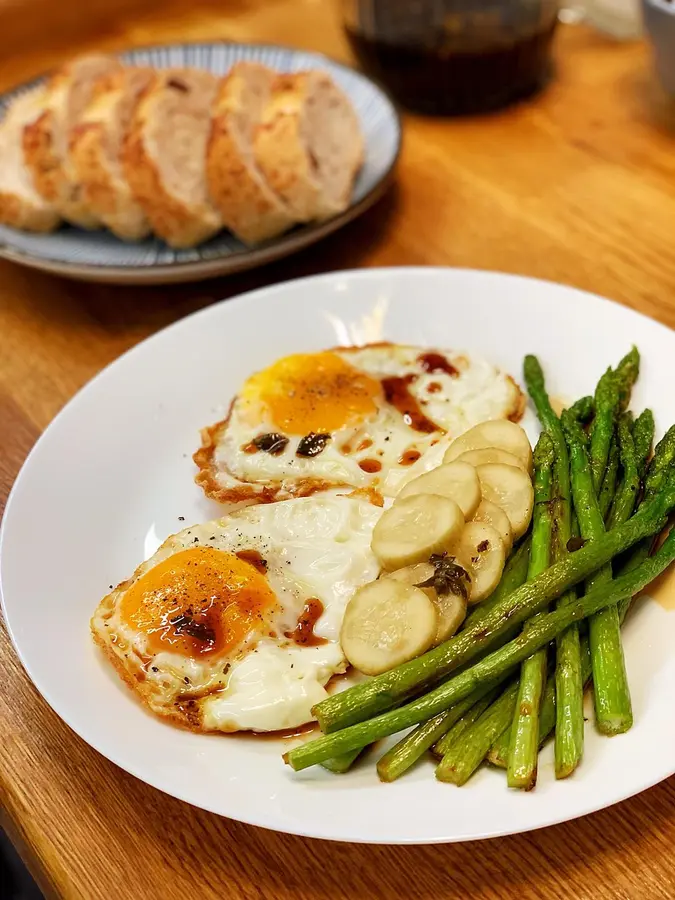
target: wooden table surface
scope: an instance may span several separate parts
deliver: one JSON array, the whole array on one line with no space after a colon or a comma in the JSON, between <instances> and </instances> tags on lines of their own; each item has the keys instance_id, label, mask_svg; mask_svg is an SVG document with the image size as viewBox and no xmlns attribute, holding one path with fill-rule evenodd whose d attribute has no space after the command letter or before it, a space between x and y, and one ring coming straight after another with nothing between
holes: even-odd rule
<instances>
[{"instance_id":1,"label":"wooden table surface","mask_svg":"<svg viewBox=\"0 0 675 900\"><path fill-rule=\"evenodd\" d=\"M557 44L558 77L545 94L532 103L485 119L448 122L407 118L404 150L395 189L359 222L300 255L245 276L190 286L134 289L77 285L0 262L0 510L28 449L63 404L95 373L133 344L192 310L252 287L335 268L398 264L440 264L505 270L564 282L605 295L675 326L675 112L652 80L645 46L612 44L582 28L563 28ZM206 814L161 794L116 768L72 734L38 695L22 671L5 632L0 630L3 689L0 695L0 787L4 822L48 896L134 900L201 898L328 900L335 898L594 898L672 898L675 894L675 779L607 811L535 833L476 844L401 848L330 844L267 832ZM339 58L349 58L333 6L324 0L221 0L214 4L176 0L162 4L125 0L116 12L80 22L51 20L48 34L35 25L35 40L25 40L26 21L17 33L0 29L0 89L40 72L70 53L94 47L115 49L167 40L258 39L323 50Z\"/></svg>"}]
</instances>

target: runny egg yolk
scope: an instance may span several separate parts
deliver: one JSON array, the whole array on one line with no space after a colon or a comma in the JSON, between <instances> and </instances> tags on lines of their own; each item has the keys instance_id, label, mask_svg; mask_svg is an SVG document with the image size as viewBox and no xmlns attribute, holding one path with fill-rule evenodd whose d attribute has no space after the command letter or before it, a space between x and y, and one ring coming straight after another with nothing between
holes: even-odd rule
<instances>
[{"instance_id":1,"label":"runny egg yolk","mask_svg":"<svg viewBox=\"0 0 675 900\"><path fill-rule=\"evenodd\" d=\"M280 359L270 367L252 376L243 387L242 398L252 414L252 421L260 421L261 406L276 428L283 433L297 435L334 432L346 426L356 424L375 414L377 408L375 400L383 394L380 382L355 368L334 352L327 351L313 354L296 354Z\"/></svg>"},{"instance_id":2,"label":"runny egg yolk","mask_svg":"<svg viewBox=\"0 0 675 900\"><path fill-rule=\"evenodd\" d=\"M154 653L168 651L191 657L222 654L235 649L252 630L262 631L266 618L277 602L265 576L256 570L253 565L228 552L203 547L184 550L165 559L147 572L125 593L121 605L121 617L128 626L145 634L148 639L147 651Z\"/></svg>"}]
</instances>

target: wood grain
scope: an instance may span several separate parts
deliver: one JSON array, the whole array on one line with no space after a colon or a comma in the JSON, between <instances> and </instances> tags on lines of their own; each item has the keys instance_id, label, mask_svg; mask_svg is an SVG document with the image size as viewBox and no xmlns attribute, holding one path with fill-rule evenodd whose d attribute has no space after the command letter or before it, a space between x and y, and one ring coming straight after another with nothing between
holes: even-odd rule
<instances>
[{"instance_id":1,"label":"wood grain","mask_svg":"<svg viewBox=\"0 0 675 900\"><path fill-rule=\"evenodd\" d=\"M200 285L138 289L84 286L0 264L0 505L34 439L72 394L104 365L159 328L213 301L264 284L330 269L389 264L441 264L496 269L550 278L611 297L675 326L675 110L653 82L644 45L614 45L579 27L562 30L557 44L558 76L546 93L529 104L487 118L448 122L409 117L397 187L361 220L311 250L257 272ZM4 820L48 894L68 898L138 900L192 898L328 900L407 897L432 898L647 900L675 897L675 780L671 779L634 799L584 819L531 834L464 846L393 848L330 844L270 833L199 812L148 787L116 768L73 735L37 694L23 672L5 632L0 629L0 652L4 681L0 699L0 796ZM47 68L68 54L90 48L115 49L167 40L229 39L277 41L348 57L334 7L323 0L249 0L124 2L95 18L54 17L48 37L35 14L33 32L23 25L9 39L0 8L0 87L8 87ZM27 0L23 7L39 10L45 0Z\"/></svg>"}]
</instances>

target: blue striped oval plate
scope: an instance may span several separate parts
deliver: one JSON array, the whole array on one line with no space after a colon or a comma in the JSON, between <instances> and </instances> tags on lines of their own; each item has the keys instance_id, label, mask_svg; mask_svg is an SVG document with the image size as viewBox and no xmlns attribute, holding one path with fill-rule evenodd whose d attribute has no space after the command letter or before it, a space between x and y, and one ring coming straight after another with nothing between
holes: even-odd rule
<instances>
[{"instance_id":1,"label":"blue striped oval plate","mask_svg":"<svg viewBox=\"0 0 675 900\"><path fill-rule=\"evenodd\" d=\"M153 47L133 50L120 56L125 62L158 68L188 66L207 69L222 76L239 60L257 61L279 71L291 72L311 68L326 69L349 97L360 119L366 146L365 163L357 178L350 207L343 213L328 221L299 227L282 236L250 249L229 233L223 232L197 248L174 251L157 238L133 244L124 243L106 231L90 232L67 226L50 235L30 234L0 225L0 256L24 265L82 280L113 283L154 284L196 280L252 268L290 254L320 239L361 214L381 196L391 179L401 146L401 122L391 100L371 81L363 75L320 54L267 45L253 45L229 43L204 43ZM13 98L38 83L40 78L0 97L0 116Z\"/></svg>"}]
</instances>

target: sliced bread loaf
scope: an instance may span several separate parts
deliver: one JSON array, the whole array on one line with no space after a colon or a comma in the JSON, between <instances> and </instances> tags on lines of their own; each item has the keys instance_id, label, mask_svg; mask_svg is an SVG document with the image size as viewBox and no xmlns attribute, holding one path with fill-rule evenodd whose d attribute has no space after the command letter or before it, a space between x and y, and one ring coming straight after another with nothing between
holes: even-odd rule
<instances>
[{"instance_id":1,"label":"sliced bread loaf","mask_svg":"<svg viewBox=\"0 0 675 900\"><path fill-rule=\"evenodd\" d=\"M245 243L255 243L274 237L291 227L296 220L282 198L272 190L256 164L253 149L253 136L269 99L275 73L264 65L248 62L240 62L234 66L220 84L213 112L213 119L207 154L207 176L210 193L220 212L225 226Z\"/></svg>"},{"instance_id":2,"label":"sliced bread loaf","mask_svg":"<svg viewBox=\"0 0 675 900\"><path fill-rule=\"evenodd\" d=\"M83 228L98 228L101 223L88 207L69 158L69 141L71 130L77 126L101 79L120 69L121 64L111 57L97 55L77 58L53 74L46 88L44 112L24 129L24 151L26 163L31 171L36 189L45 199L52 203L66 220Z\"/></svg>"},{"instance_id":3,"label":"sliced bread loaf","mask_svg":"<svg viewBox=\"0 0 675 900\"><path fill-rule=\"evenodd\" d=\"M82 115L80 122L71 132L69 154L77 180L81 186L83 199L92 213L117 236L126 240L140 240L150 233L150 224L141 207L136 201L123 172L120 157L122 145L141 94L149 85L153 76L149 69L130 67L113 73L100 87Z\"/></svg>"},{"instance_id":4,"label":"sliced bread loaf","mask_svg":"<svg viewBox=\"0 0 675 900\"><path fill-rule=\"evenodd\" d=\"M298 220L326 219L346 209L349 204L355 177L363 162L364 146L358 119L349 100L326 72L317 70L277 76L254 140L255 156L258 166L272 189L281 196Z\"/></svg>"},{"instance_id":5,"label":"sliced bread loaf","mask_svg":"<svg viewBox=\"0 0 675 900\"><path fill-rule=\"evenodd\" d=\"M206 174L206 150L211 127L211 114L218 83L217 78L209 72L192 69L159 71L137 106L122 151L123 170L135 198L144 211L154 232L175 248L192 247L207 239L222 228L222 219L208 192Z\"/></svg>"},{"instance_id":6,"label":"sliced bread loaf","mask_svg":"<svg viewBox=\"0 0 675 900\"><path fill-rule=\"evenodd\" d=\"M0 222L15 228L38 232L49 232L58 226L60 219L54 207L36 191L31 175L25 164L23 149L23 129L43 113L44 89L38 88L23 94L13 102L0 126Z\"/></svg>"}]
</instances>

